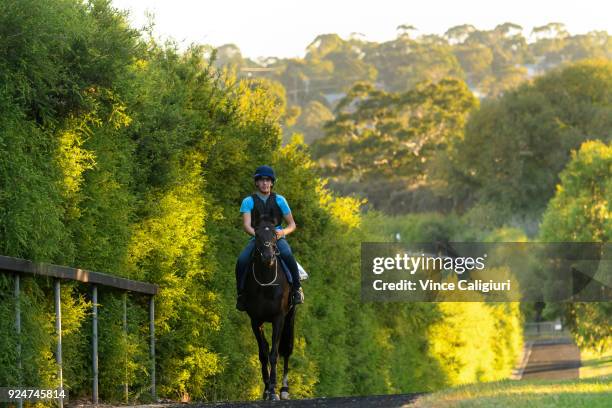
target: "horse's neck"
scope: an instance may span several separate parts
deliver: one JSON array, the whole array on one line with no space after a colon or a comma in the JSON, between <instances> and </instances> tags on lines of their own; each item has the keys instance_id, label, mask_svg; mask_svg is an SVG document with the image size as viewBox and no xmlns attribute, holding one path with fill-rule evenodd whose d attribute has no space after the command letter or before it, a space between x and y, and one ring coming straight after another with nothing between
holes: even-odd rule
<instances>
[{"instance_id":1,"label":"horse's neck","mask_svg":"<svg viewBox=\"0 0 612 408\"><path fill-rule=\"evenodd\" d=\"M273 275L276 267L276 264L271 267L263 263L263 262L260 257L256 257L254 261L254 265L256 270L258 273L258 275L265 276L269 274ZM275 264L279 262L277 257Z\"/></svg>"},{"instance_id":2,"label":"horse's neck","mask_svg":"<svg viewBox=\"0 0 612 408\"><path fill-rule=\"evenodd\" d=\"M260 278L269 281L273 280L276 275L276 283L280 283L283 277L282 272L282 267L280 263L280 258L277 256L274 263L271 267L267 265L264 265L260 258L256 257L254 264L254 269L258 279Z\"/></svg>"}]
</instances>

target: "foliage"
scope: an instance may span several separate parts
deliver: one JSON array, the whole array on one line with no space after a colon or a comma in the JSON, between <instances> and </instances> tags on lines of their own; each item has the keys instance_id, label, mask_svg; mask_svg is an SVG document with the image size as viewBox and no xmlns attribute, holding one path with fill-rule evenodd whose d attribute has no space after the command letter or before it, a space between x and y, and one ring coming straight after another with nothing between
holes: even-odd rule
<instances>
[{"instance_id":1,"label":"foliage","mask_svg":"<svg viewBox=\"0 0 612 408\"><path fill-rule=\"evenodd\" d=\"M448 178L450 190L453 195L494 207L496 211L504 214L500 219L519 218L526 215L539 216L554 193L559 173L570 159L570 151L580 146L583 141L596 138L606 141L610 139L610 128L612 117L610 98L612 91L612 63L598 60L577 63L549 73L505 95L500 99L487 102L470 118L465 131L465 138L456 145Z\"/></svg>"},{"instance_id":2,"label":"foliage","mask_svg":"<svg viewBox=\"0 0 612 408\"><path fill-rule=\"evenodd\" d=\"M511 22L504 22L487 31L467 24L450 27L443 36L428 34L413 36L416 27L408 24L399 25L397 38L383 43L368 41L356 32L346 39L334 34L318 35L309 46L304 58L282 59L272 57L255 63L242 58L240 64L261 69L247 74L277 80L286 88L288 108L294 126L287 122L285 142L289 141L291 132L303 133L307 143L314 143L315 157L329 156L319 163L330 180L329 187L339 194L356 194L367 197L373 207L391 214L435 209L443 212L492 209L495 226L509 224L525 229L531 237L537 233L538 218L554 191L557 175L569 158L569 151L594 134L607 141L610 115L605 95L609 95L608 61L612 57L610 35L602 30L572 36L562 23L553 22L533 29L530 37L524 36L522 27ZM389 174L399 170L391 166L396 155L410 161L414 156L393 142L394 132L381 132L380 126L365 121L363 129L323 127L329 120L344 122L342 118L330 118L328 112L338 108L340 101L355 98L355 90L367 83L369 99L376 99L376 95L394 95L415 91L424 80L435 84L450 79L465 82L470 92L483 101L483 108L476 113L465 131L461 128L456 139L438 154L436 161L422 155L426 163L400 167L425 176L420 179L364 181L366 174L358 169L347 177L336 174L343 167L360 166L352 161L356 158L376 169L389 165ZM332 143L321 151L323 135L343 133L353 148L348 153L342 144ZM400 113L390 110L387 103L379 103L381 122L392 122ZM357 110L355 104L344 105L351 110ZM588 58L601 61L585 63ZM402 122L404 128L413 127Z\"/></svg>"},{"instance_id":3,"label":"foliage","mask_svg":"<svg viewBox=\"0 0 612 408\"><path fill-rule=\"evenodd\" d=\"M316 140L324 136L323 128L325 123L333 119L334 117L333 113L322 103L317 101L311 101L305 106L303 111L299 115L294 127L290 130L304 135L304 142L310 145Z\"/></svg>"},{"instance_id":4,"label":"foliage","mask_svg":"<svg viewBox=\"0 0 612 408\"><path fill-rule=\"evenodd\" d=\"M454 385L477 382L500 380L508 377L511 373L522 346L522 340L519 335L521 324L518 309L518 303L507 303L491 304L475 302L452 302L438 304L443 318L429 329L428 338L431 345L431 354L438 360L446 375L448 383Z\"/></svg>"},{"instance_id":5,"label":"foliage","mask_svg":"<svg viewBox=\"0 0 612 408\"><path fill-rule=\"evenodd\" d=\"M468 113L477 103L463 82L446 78L436 83L424 83L403 94L390 94L377 90L371 84L356 84L337 107L335 120L327 123L325 137L316 141L313 147L314 156L319 162L325 176L329 176L336 183L360 183L365 191L370 186L393 183L404 184L402 190L424 183L435 183L437 161L446 161L446 156L452 154L450 148L456 139L460 139ZM372 193L367 196L377 205L389 196L379 196Z\"/></svg>"},{"instance_id":6,"label":"foliage","mask_svg":"<svg viewBox=\"0 0 612 408\"><path fill-rule=\"evenodd\" d=\"M219 62L236 67L265 68L264 71L247 71L243 74L277 79L287 90L290 103L304 109L311 101L318 101L330 108L334 108L338 95L344 94L356 82L375 82L378 88L387 92L404 92L414 87L417 83L427 80L434 82L446 77L464 80L479 97L494 97L502 95L535 75L541 74L564 63L574 62L587 58L611 58L610 35L602 30L572 36L562 23L553 22L533 29L528 41L521 26L510 22L505 22L489 30L480 29L468 24L450 27L443 36L428 34L416 36L411 33L417 28L408 24L399 25L397 38L381 43L367 41L357 32L345 39L335 34L319 34L306 48L306 55L300 59L284 59L272 57L255 62L243 57L235 44L227 44L218 48Z\"/></svg>"},{"instance_id":7,"label":"foliage","mask_svg":"<svg viewBox=\"0 0 612 408\"><path fill-rule=\"evenodd\" d=\"M572 158L560 176L561 180L554 197L550 202L543 218L540 234L542 240L557 242L609 242L612 232L611 204L612 200L612 146L598 141L589 141L582 144L579 150L572 152ZM566 317L576 340L580 346L596 349L602 351L610 347L612 340L611 321L612 311L610 302L594 302L592 303L567 303L566 308Z\"/></svg>"}]
</instances>

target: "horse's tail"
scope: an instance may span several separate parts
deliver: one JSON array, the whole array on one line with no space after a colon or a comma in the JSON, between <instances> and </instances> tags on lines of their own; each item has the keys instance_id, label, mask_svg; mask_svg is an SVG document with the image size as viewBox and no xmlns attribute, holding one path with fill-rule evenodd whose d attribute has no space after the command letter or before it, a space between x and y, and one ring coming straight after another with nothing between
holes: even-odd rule
<instances>
[{"instance_id":1,"label":"horse's tail","mask_svg":"<svg viewBox=\"0 0 612 408\"><path fill-rule=\"evenodd\" d=\"M285 318L282 334L281 335L279 347L279 354L284 357L288 357L292 354L293 350L294 342L294 325L295 321L296 307L292 306Z\"/></svg>"}]
</instances>

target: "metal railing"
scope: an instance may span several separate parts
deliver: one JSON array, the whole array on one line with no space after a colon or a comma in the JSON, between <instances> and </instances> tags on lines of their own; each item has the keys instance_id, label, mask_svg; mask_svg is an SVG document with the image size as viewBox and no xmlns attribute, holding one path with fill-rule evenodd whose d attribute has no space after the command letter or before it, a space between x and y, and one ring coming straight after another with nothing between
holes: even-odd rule
<instances>
[{"instance_id":1,"label":"metal railing","mask_svg":"<svg viewBox=\"0 0 612 408\"><path fill-rule=\"evenodd\" d=\"M93 370L92 397L93 405L98 403L98 286L103 286L123 290L123 329L127 332L127 291L150 296L149 301L149 322L151 373L151 394L154 400L156 399L155 366L155 328L154 324L155 310L154 298L158 291L158 286L154 284L127 279L97 272L63 266L35 262L18 258L0 256L0 272L13 274L14 280L15 312L15 322L17 338L21 338L20 277L25 274L50 277L54 278L55 333L57 341L56 358L60 387L63 391L62 352L61 286L61 280L77 281L91 285L93 309L92 318L92 366ZM17 360L18 370L21 371L21 339L17 344ZM63 408L63 398L58 398L59 407ZM128 389L127 381L124 385L126 396Z\"/></svg>"},{"instance_id":2,"label":"metal railing","mask_svg":"<svg viewBox=\"0 0 612 408\"><path fill-rule=\"evenodd\" d=\"M570 334L566 327L564 327L560 321L542 321L540 322L528 322L524 324L524 335L526 339L549 338L561 338L566 337Z\"/></svg>"}]
</instances>

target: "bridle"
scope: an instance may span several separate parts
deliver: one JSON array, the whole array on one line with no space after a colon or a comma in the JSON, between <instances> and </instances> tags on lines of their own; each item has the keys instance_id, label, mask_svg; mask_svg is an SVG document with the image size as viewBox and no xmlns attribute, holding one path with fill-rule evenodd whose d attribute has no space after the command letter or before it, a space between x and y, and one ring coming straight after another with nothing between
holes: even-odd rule
<instances>
[{"instance_id":1,"label":"bridle","mask_svg":"<svg viewBox=\"0 0 612 408\"><path fill-rule=\"evenodd\" d=\"M260 282L257 278L254 267L254 263L252 263L252 275L256 282L260 286L277 286L281 284L275 283L277 279L278 275L278 256L280 253L276 244L276 242L272 241L266 241L262 243L265 247L274 249L275 265L275 273L274 277L270 282L264 283ZM263 259L263 254L259 247L255 245L256 250L257 250Z\"/></svg>"},{"instance_id":2,"label":"bridle","mask_svg":"<svg viewBox=\"0 0 612 408\"><path fill-rule=\"evenodd\" d=\"M273 247L274 249L274 255L276 256L280 255L280 251L279 251L277 246L275 242L270 241L266 241L262 244L266 247ZM263 258L263 254L257 245L256 244L256 249L260 254Z\"/></svg>"}]
</instances>

